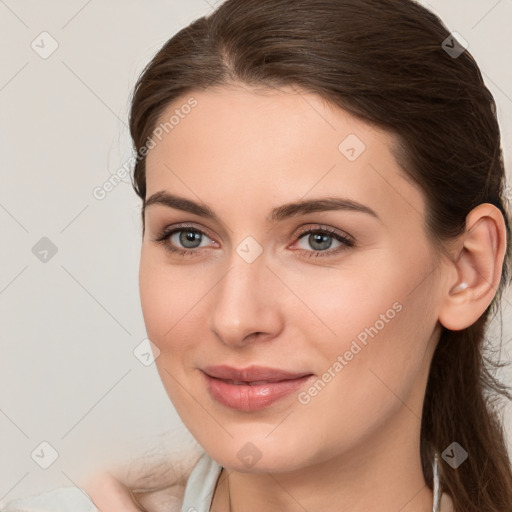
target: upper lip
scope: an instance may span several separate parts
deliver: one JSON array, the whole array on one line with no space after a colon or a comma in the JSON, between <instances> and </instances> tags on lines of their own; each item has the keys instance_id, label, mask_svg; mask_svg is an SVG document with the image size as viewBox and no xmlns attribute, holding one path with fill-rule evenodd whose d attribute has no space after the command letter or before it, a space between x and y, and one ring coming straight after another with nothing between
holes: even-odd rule
<instances>
[{"instance_id":1,"label":"upper lip","mask_svg":"<svg viewBox=\"0 0 512 512\"><path fill-rule=\"evenodd\" d=\"M224 380L232 380L238 382L247 382L260 381L275 382L295 379L312 374L308 372L292 372L284 370L261 366L252 366L245 368L238 369L227 365L219 365L215 366L209 366L202 368L203 372L212 377Z\"/></svg>"}]
</instances>

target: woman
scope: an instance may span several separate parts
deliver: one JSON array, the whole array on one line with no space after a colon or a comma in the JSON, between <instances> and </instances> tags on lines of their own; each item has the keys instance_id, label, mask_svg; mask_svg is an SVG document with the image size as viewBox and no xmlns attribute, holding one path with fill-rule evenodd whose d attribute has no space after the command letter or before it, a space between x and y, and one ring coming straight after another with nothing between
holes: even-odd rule
<instances>
[{"instance_id":1,"label":"woman","mask_svg":"<svg viewBox=\"0 0 512 512\"><path fill-rule=\"evenodd\" d=\"M197 20L170 39L146 67L135 88L129 124L135 148L134 188L142 200L143 235L140 268L140 290L144 319L162 382L182 420L205 452L179 479L159 479L163 467L144 475L146 482L103 476L83 486L100 510L260 511L264 510L497 512L512 510L512 473L495 398L509 395L486 364L485 326L497 308L509 276L510 230L504 199L504 172L495 104L472 57L436 16L411 0L227 0L211 15Z\"/></svg>"}]
</instances>

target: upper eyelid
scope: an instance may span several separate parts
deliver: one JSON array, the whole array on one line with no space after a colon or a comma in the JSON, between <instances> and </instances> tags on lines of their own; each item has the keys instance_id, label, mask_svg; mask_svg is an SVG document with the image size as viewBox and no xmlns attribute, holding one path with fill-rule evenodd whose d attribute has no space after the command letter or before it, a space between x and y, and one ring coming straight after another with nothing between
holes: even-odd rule
<instances>
[{"instance_id":1,"label":"upper eyelid","mask_svg":"<svg viewBox=\"0 0 512 512\"><path fill-rule=\"evenodd\" d=\"M324 224L318 224L314 225L308 225L301 227L295 236L300 236L307 233L311 231L320 231L327 232L331 235L338 235L342 237L353 239L353 237L345 231L338 228L331 227Z\"/></svg>"}]
</instances>

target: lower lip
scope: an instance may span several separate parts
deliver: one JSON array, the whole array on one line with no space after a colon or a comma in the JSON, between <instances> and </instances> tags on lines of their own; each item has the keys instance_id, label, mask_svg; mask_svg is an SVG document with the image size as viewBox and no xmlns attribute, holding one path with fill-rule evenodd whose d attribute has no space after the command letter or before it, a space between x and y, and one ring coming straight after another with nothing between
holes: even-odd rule
<instances>
[{"instance_id":1,"label":"lower lip","mask_svg":"<svg viewBox=\"0 0 512 512\"><path fill-rule=\"evenodd\" d=\"M239 385L231 384L219 379L211 377L203 372L207 382L208 391L215 400L225 406L242 411L254 411L262 409L270 405L280 399L297 391L314 376L312 375L305 376L300 378L252 386L244 384Z\"/></svg>"}]
</instances>

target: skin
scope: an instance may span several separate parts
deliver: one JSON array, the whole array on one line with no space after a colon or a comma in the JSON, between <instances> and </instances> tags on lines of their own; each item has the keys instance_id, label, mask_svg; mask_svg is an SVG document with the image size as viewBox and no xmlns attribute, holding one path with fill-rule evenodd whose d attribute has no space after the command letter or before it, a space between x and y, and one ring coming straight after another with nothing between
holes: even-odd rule
<instances>
[{"instance_id":1,"label":"skin","mask_svg":"<svg viewBox=\"0 0 512 512\"><path fill-rule=\"evenodd\" d=\"M81 487L89 496L100 512L115 512L119 511L132 512L140 512L140 508L135 505L126 486L123 485L118 478L109 472L102 472L89 477Z\"/></svg>"},{"instance_id":2,"label":"skin","mask_svg":"<svg viewBox=\"0 0 512 512\"><path fill-rule=\"evenodd\" d=\"M152 148L147 157L147 198L162 190L209 206L219 218L214 220L156 203L146 209L139 275L142 308L148 336L160 352L155 362L166 391L185 425L210 456L224 467L217 484L211 511L234 512L311 510L365 512L380 511L431 512L433 496L423 477L419 453L421 413L430 363L443 324L456 331L474 323L491 302L500 279L505 249L505 226L501 213L493 205L481 204L468 215L466 232L446 246L446 256L428 239L424 228L426 205L422 192L409 180L392 155L393 136L308 93L289 87L279 90L253 89L239 83L189 94L171 104L161 116L162 123L192 95L199 104ZM402 307L308 404L299 403L296 392L257 412L234 411L216 402L208 393L199 368L216 364L244 367L255 364L314 374L319 379L350 347L353 340L397 303ZM269 223L266 218L271 209L297 200L339 195L371 208L379 217L356 211L318 211ZM185 223L204 233L199 250L180 245L178 232L166 244L191 252L186 257L167 251L164 244L155 241L162 229ZM333 239L330 249L320 249L298 229L330 228L354 241L352 248ZM350 134L355 134L367 148L352 162L337 147ZM250 264L235 251L248 235L254 238L264 251ZM250 441L262 457L250 468L236 454ZM339 248L339 253L308 258L308 254ZM463 281L469 286L460 292L452 291Z\"/></svg>"}]
</instances>

